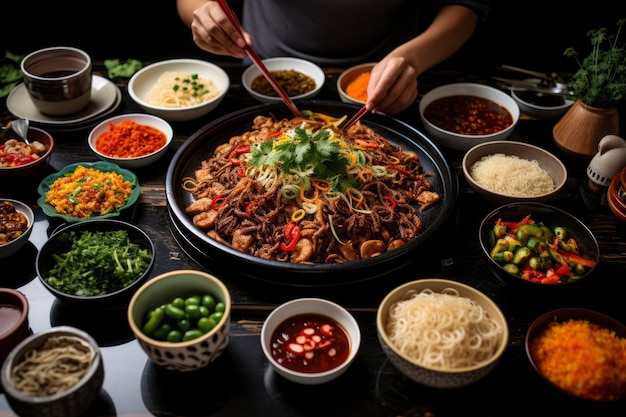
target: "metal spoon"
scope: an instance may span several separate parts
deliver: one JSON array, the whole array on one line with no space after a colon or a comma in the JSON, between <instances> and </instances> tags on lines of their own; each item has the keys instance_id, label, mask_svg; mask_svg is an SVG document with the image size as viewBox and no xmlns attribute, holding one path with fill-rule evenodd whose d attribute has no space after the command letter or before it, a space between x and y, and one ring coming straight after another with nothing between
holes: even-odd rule
<instances>
[{"instance_id":1,"label":"metal spoon","mask_svg":"<svg viewBox=\"0 0 626 417\"><path fill-rule=\"evenodd\" d=\"M18 120L14 120L11 124L11 128L23 139L26 144L30 145L30 142L27 137L28 136L29 122L27 119L16 119Z\"/></svg>"}]
</instances>

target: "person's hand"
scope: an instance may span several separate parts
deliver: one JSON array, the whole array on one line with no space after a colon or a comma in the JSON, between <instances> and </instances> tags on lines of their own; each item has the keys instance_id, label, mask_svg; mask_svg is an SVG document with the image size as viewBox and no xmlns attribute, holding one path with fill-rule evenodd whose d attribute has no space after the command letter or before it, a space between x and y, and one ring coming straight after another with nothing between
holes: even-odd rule
<instances>
[{"instance_id":1,"label":"person's hand","mask_svg":"<svg viewBox=\"0 0 626 417\"><path fill-rule=\"evenodd\" d=\"M243 37L237 29L233 26L228 17L217 1L209 1L193 12L193 20L191 24L192 35L195 43L202 49L208 52L219 55L226 55L241 58L247 57L244 48L246 44L251 45L251 38L249 34L244 31Z\"/></svg>"},{"instance_id":2,"label":"person's hand","mask_svg":"<svg viewBox=\"0 0 626 417\"><path fill-rule=\"evenodd\" d=\"M417 71L408 60L400 56L387 56L376 65L372 71L367 91L368 93L368 99L366 105L369 111L377 111L392 114L396 114L408 108L416 99L418 94L417 83Z\"/></svg>"}]
</instances>

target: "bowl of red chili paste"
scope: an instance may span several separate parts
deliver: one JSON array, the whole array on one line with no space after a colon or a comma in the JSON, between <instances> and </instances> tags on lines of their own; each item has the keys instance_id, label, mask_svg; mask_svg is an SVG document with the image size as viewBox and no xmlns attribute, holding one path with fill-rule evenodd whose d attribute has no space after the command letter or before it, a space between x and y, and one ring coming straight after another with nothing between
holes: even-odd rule
<instances>
[{"instance_id":1,"label":"bowl of red chili paste","mask_svg":"<svg viewBox=\"0 0 626 417\"><path fill-rule=\"evenodd\" d=\"M171 144L173 137L173 130L170 124L162 118L153 115L137 113L138 114L126 114L118 115L103 121L93 128L88 137L88 144L90 148L100 159L114 163L121 167L129 169L143 168L159 160L167 151Z\"/></svg>"},{"instance_id":2,"label":"bowl of red chili paste","mask_svg":"<svg viewBox=\"0 0 626 417\"><path fill-rule=\"evenodd\" d=\"M562 308L545 313L536 319L528 329L525 340L525 348L529 361L541 377L558 390L568 395L591 401L603 402L622 401L626 398L626 326L617 320L600 312L581 308Z\"/></svg>"},{"instance_id":3,"label":"bowl of red chili paste","mask_svg":"<svg viewBox=\"0 0 626 417\"><path fill-rule=\"evenodd\" d=\"M272 311L263 324L261 334L261 343L264 354L272 367L279 375L293 382L309 385L321 384L335 379L345 372L353 361L359 349L361 338L359 326L355 319L345 308L328 300L317 298L301 298L286 302Z\"/></svg>"},{"instance_id":4,"label":"bowl of red chili paste","mask_svg":"<svg viewBox=\"0 0 626 417\"><path fill-rule=\"evenodd\" d=\"M426 131L440 144L455 150L465 151L478 144L489 141L507 139L515 128L520 115L519 105L508 94L496 88L476 83L455 83L438 87L425 94L420 101L419 109L420 117Z\"/></svg>"}]
</instances>

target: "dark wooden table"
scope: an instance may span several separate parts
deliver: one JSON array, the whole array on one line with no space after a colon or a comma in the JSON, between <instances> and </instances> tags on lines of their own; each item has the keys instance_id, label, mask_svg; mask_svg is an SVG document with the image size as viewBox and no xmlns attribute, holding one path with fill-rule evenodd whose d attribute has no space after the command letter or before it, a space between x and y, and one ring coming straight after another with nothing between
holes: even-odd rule
<instances>
[{"instance_id":1,"label":"dark wooden table","mask_svg":"<svg viewBox=\"0 0 626 417\"><path fill-rule=\"evenodd\" d=\"M322 416L545 416L551 415L626 416L625 403L601 404L579 401L556 392L533 371L525 355L524 336L531 321L546 311L562 307L588 307L626 322L623 287L626 276L626 232L609 210L603 194L593 194L587 189L586 164L562 157L569 170L568 184L551 203L577 216L588 225L600 242L601 258L591 286L563 297L536 297L507 288L490 273L477 245L477 231L480 220L493 208L474 193L464 181L460 167L462 152L442 150L459 177L460 189L454 213L442 229L409 265L377 279L343 285L303 287L274 284L225 272L217 261L209 263L176 239L170 227L165 192L165 177L171 158L189 136L218 117L257 104L240 85L241 65L227 62L223 66L230 75L232 85L227 97L213 113L196 121L174 123L175 141L167 156L153 166L136 171L142 191L137 208L128 219L152 236L157 249L157 259L152 276L176 269L200 269L215 273L228 284L234 302L230 346L218 360L200 372L177 374L153 366L134 339L126 321L126 306L95 312L65 305L50 296L38 280L34 266L37 251L57 224L48 221L36 204L38 179L14 183L0 182L0 197L21 199L34 207L37 222L28 247L0 264L0 285L22 290L30 301L30 326L34 333L56 325L72 325L92 333L102 348L106 375L102 393L86 415L103 416ZM511 335L508 349L495 371L469 387L445 390L431 389L404 378L386 359L376 337L375 318L377 306L389 289L405 281L427 277L440 277L464 282L479 289L495 300L507 317ZM355 363L341 378L322 386L300 386L286 381L269 369L258 341L263 320L276 305L299 296L318 296L331 299L349 308L361 325L363 342ZM97 160L87 147L88 130L54 133L57 145L50 164L51 173L71 163ZM534 143L562 156L552 141L551 130L554 122L525 119L520 121L510 139ZM464 75L456 71L433 71L423 75L420 86L422 94L434 86L457 81L490 82L485 77ZM341 68L326 68L327 80L319 99L338 100L335 84ZM120 81L124 99L116 113L140 112ZM416 105L397 117L421 129ZM0 392L0 417L13 416L4 394ZM2 119L7 122L11 117L2 101Z\"/></svg>"}]
</instances>

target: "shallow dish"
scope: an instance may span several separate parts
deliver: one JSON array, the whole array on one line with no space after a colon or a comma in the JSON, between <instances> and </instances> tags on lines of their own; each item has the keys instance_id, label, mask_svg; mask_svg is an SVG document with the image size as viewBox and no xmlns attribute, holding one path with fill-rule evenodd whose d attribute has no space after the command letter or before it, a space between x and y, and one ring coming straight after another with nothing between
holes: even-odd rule
<instances>
[{"instance_id":1,"label":"shallow dish","mask_svg":"<svg viewBox=\"0 0 626 417\"><path fill-rule=\"evenodd\" d=\"M0 198L0 203L7 202L11 204L15 211L25 215L28 223L27 229L18 237L9 241L8 243L0 244L0 259L8 258L10 256L16 253L24 247L28 242L33 229L33 225L35 220L34 213L30 207L24 203L16 200L10 199Z\"/></svg>"},{"instance_id":2,"label":"shallow dish","mask_svg":"<svg viewBox=\"0 0 626 417\"><path fill-rule=\"evenodd\" d=\"M584 287L583 283L588 283L600 260L600 249L597 241L591 230L582 222L574 216L558 208L540 203L513 203L496 208L483 219L479 227L478 234L481 251L490 269L498 279L511 288L533 292L537 296L543 294L566 294L568 290ZM491 254L496 240L493 231L495 223L500 219L504 222L520 223L527 215L538 224L540 223L552 230L558 227L565 228L568 238L573 238L577 243L580 257L584 258L585 272L576 279L547 280L543 283L539 282L542 277L535 273L539 280L531 280L523 279L520 275L509 272L503 266L507 262L496 261ZM526 262L519 264L518 268L523 269ZM556 271L559 264L553 262ZM540 269L547 272L547 266ZM546 239L542 235L541 239Z\"/></svg>"},{"instance_id":3,"label":"shallow dish","mask_svg":"<svg viewBox=\"0 0 626 417\"><path fill-rule=\"evenodd\" d=\"M292 100L300 100L312 98L318 94L322 87L325 81L325 75L322 69L314 63L302 59L287 57L272 58L264 59L263 62L269 71L288 71L292 70L305 75L313 79L315 83L315 87L312 91L302 94L290 96ZM282 102L282 100L278 95L274 96L265 95L257 92L252 87L252 83L257 77L262 75L261 70L255 65L251 65L242 73L242 84L249 94L261 102L268 103L273 103ZM285 92L289 95L289 91Z\"/></svg>"},{"instance_id":4,"label":"shallow dish","mask_svg":"<svg viewBox=\"0 0 626 417\"><path fill-rule=\"evenodd\" d=\"M12 167L0 167L0 178L16 178L23 179L33 177L46 171L55 146L54 136L45 130L35 127L29 126L28 131L28 138L31 142L31 146L35 140L45 147L45 152L41 152L33 151L38 154L38 159L25 164ZM0 144L5 144L6 141L11 139L24 142L12 129L8 129L0 139ZM33 150L32 145L31 150Z\"/></svg>"},{"instance_id":5,"label":"shallow dish","mask_svg":"<svg viewBox=\"0 0 626 417\"><path fill-rule=\"evenodd\" d=\"M557 95L541 93L528 90L519 90L521 91L511 90L511 96L517 103L522 113L535 118L548 120L552 119L556 119L564 115L567 111L575 102Z\"/></svg>"},{"instance_id":6,"label":"shallow dish","mask_svg":"<svg viewBox=\"0 0 626 417\"><path fill-rule=\"evenodd\" d=\"M341 285L350 282L368 280L388 273L425 254L415 249L423 247L445 222L453 209L458 193L458 179L439 149L425 136L414 128L383 115L373 114L366 115L363 122L390 141L417 155L425 171L435 174L430 179L434 191L441 196L441 202L421 213L423 229L420 235L401 247L378 256L345 263L312 265L288 263L264 259L235 249L211 238L194 224L184 210L192 201L191 194L182 187L185 178L194 177L196 167L220 145L229 141L231 137L250 130L253 119L259 115L273 115L278 118L291 117L289 110L283 103L254 106L225 116L205 126L189 138L179 149L170 164L166 178L166 194L173 233L182 246L195 260L212 268L219 259L219 267L242 276L293 286ZM354 106L339 102L305 101L300 108L339 117L353 114Z\"/></svg>"},{"instance_id":7,"label":"shallow dish","mask_svg":"<svg viewBox=\"0 0 626 417\"><path fill-rule=\"evenodd\" d=\"M134 113L118 115L105 120L95 126L88 136L88 146L100 159L114 163L123 168L132 169L142 168L155 162L161 158L168 150L173 140L173 129L169 123L159 117L147 114ZM112 130L112 125L117 126L128 120L142 126L147 126L156 129L165 135L165 142L161 147L145 155L129 157L115 157L98 150L97 141L100 136ZM127 141L132 141L129 137L132 133L126 133L125 141L120 141L119 145L122 149ZM146 136L140 136L145 140Z\"/></svg>"},{"instance_id":8,"label":"shallow dish","mask_svg":"<svg viewBox=\"0 0 626 417\"><path fill-rule=\"evenodd\" d=\"M470 187L488 202L492 204L500 205L517 202L539 202L544 203L549 201L562 190L566 183L568 176L567 170L563 163L555 156L549 152L537 146L525 143L512 141L490 141L475 146L466 152L462 161L463 174ZM536 161L539 167L549 175L553 183L553 189L541 192L533 192L529 196L505 194L480 183L472 176L472 167L483 158L499 154L509 157L515 157L527 161ZM494 175L496 181L508 177L504 166L501 174ZM533 185L538 183L530 179L524 184ZM521 189L515 194L522 194ZM518 172L518 174L527 174L525 173Z\"/></svg>"},{"instance_id":9,"label":"shallow dish","mask_svg":"<svg viewBox=\"0 0 626 417\"><path fill-rule=\"evenodd\" d=\"M80 329L69 326L56 326L31 335L18 344L11 352L2 366L1 373L1 381L7 401L15 413L23 417L74 417L83 414L100 394L104 380L104 364L98 344L89 334ZM44 396L31 396L18 389L12 381L11 372L15 366L24 361L28 351L42 348L50 337L61 337L77 339L89 349L93 355L84 375L72 386L66 390L52 395ZM53 366L53 359L48 359L48 365L54 370L58 371L64 369L62 365ZM57 353L57 360L61 361L64 359L59 359Z\"/></svg>"},{"instance_id":10,"label":"shallow dish","mask_svg":"<svg viewBox=\"0 0 626 417\"><path fill-rule=\"evenodd\" d=\"M206 272L193 270L175 270L157 276L144 283L135 293L129 303L127 313L128 323L140 346L152 362L159 366L172 371L185 372L198 370L205 367L218 358L228 345L230 336L231 304L230 292L224 283L218 278ZM152 332L149 337L144 331L148 314L165 305L172 304L176 297L186 300L190 297L197 296L202 298L207 294L212 296L215 303L223 303L223 313L219 322L211 329L190 340L172 342L155 339ZM201 324L194 322L190 325L195 329ZM158 325L162 324L163 320L159 320ZM159 330L153 327L154 332Z\"/></svg>"},{"instance_id":11,"label":"shallow dish","mask_svg":"<svg viewBox=\"0 0 626 417\"><path fill-rule=\"evenodd\" d=\"M595 402L607 402L626 400L626 385L623 378L626 373L626 364L624 360L623 347L626 342L626 326L617 320L600 312L581 308L563 308L544 313L531 324L525 336L525 348L528 359L535 370L549 385L569 396ZM541 364L545 360L551 363L555 373L546 373L549 366ZM546 332L554 333L551 338ZM604 360L598 361L601 356Z\"/></svg>"},{"instance_id":12,"label":"shallow dish","mask_svg":"<svg viewBox=\"0 0 626 417\"><path fill-rule=\"evenodd\" d=\"M366 101L350 96L347 92L348 86L363 74L367 74L371 72L376 63L366 63L357 65L347 69L337 78L337 90L341 101L350 104L364 105Z\"/></svg>"},{"instance_id":13,"label":"shallow dish","mask_svg":"<svg viewBox=\"0 0 626 417\"><path fill-rule=\"evenodd\" d=\"M43 286L58 299L66 303L91 307L111 307L126 304L134 293L149 277L155 262L156 254L154 244L148 235L138 227L123 221L112 219L102 219L98 220L89 220L59 227L47 240L37 254L35 265L38 277ZM125 231L128 236L128 242L132 247L117 239L106 240L112 245L119 245L120 253L104 253L101 248L92 254L93 264L85 265L80 262L86 262L87 257L81 254L78 260L76 257L66 257L67 253L72 253L74 240L78 239L85 234L92 235L97 233L112 234L119 231ZM65 278L64 283L71 281L78 285L82 282L91 284L99 289L107 288L106 294L89 295L74 293L61 289L49 282L51 272L57 264L57 257L69 259L65 264L74 268L79 268L86 274L91 273L91 278L78 281L72 273L70 278ZM118 260L126 264L130 262L133 267L142 269L141 273L136 275L133 281L122 288L117 288L122 280L126 280L126 275L118 276L110 276L114 270L112 266L116 261L115 256L119 256ZM134 260L124 255L125 251L132 251Z\"/></svg>"},{"instance_id":14,"label":"shallow dish","mask_svg":"<svg viewBox=\"0 0 626 417\"><path fill-rule=\"evenodd\" d=\"M222 101L230 87L230 79L224 70L211 62L193 59L172 59L151 64L142 68L131 77L128 84L128 92L132 99L145 111L169 121L186 121L196 119L207 114L216 108ZM161 75L166 72L175 72L187 74L192 77L195 73L200 78L208 79L213 82L218 92L216 96L205 102L184 107L175 107L154 105L145 101L151 89L156 85Z\"/></svg>"},{"instance_id":15,"label":"shallow dish","mask_svg":"<svg viewBox=\"0 0 626 417\"><path fill-rule=\"evenodd\" d=\"M275 308L266 319L263 324L261 332L261 345L266 358L272 367L278 374L291 381L307 385L322 384L337 378L347 370L354 360L360 347L361 337L360 330L357 322L351 314L343 307L333 302L318 298L301 298L289 301ZM276 332L287 323L299 323L288 327L298 329L298 334L288 338L284 336L277 337ZM333 363L333 368L317 371L307 370L322 363L317 359L322 356L326 357L326 361ZM303 346L303 352L294 353L288 348L294 341L297 347ZM311 346L310 355L306 360L302 359L308 346ZM307 325L303 327L297 316L306 317ZM287 361L292 361L300 368L296 369L286 365ZM304 336L307 328L311 330L311 335ZM334 357L342 357L341 361L333 361ZM305 337L301 344L298 340L299 336ZM334 329L326 330L325 325L330 325ZM314 342L314 337L320 337L320 342Z\"/></svg>"},{"instance_id":16,"label":"shallow dish","mask_svg":"<svg viewBox=\"0 0 626 417\"><path fill-rule=\"evenodd\" d=\"M424 385L435 388L456 388L471 384L483 378L493 370L499 362L508 345L509 331L506 319L497 304L482 292L468 285L452 280L433 278L427 278L404 283L391 290L380 303L377 311L376 324L378 339L385 354L396 368L409 379ZM447 318L453 320L452 316L470 311L478 317L478 305L485 315L471 325L465 320L453 328L467 335L480 323L485 339L480 345L491 350L491 355L481 360L477 358L469 364L446 368L444 364L427 364L423 361L412 357L398 348L388 330L392 307L399 302L405 302L424 290L432 291L434 297L444 297L444 293L454 295L453 300L469 299L468 303L452 303L443 299L416 298L417 302L404 310L414 312L413 317L425 317L426 323L417 322L407 326L418 337L425 334L423 330L435 331L435 324ZM429 348L444 356L443 351L452 359L455 354L458 358L472 355L474 348L462 345L446 346L436 343ZM441 326L440 337L449 336L451 325ZM463 343L471 343L468 336ZM491 329L487 337L486 329ZM410 321L407 315L407 323Z\"/></svg>"},{"instance_id":17,"label":"shallow dish","mask_svg":"<svg viewBox=\"0 0 626 417\"><path fill-rule=\"evenodd\" d=\"M135 204L139 197L140 193L140 188L138 180L135 174L112 163L104 161L98 162L82 162L71 164L65 167L57 173L45 177L39 185L38 188L39 197L37 201L38 205L48 217L58 218L68 223L81 222L79 221L110 218L119 216L121 212L130 208ZM63 214L58 212L55 207L45 201L46 197L51 185L58 179L71 174L80 166L96 169L103 172L115 172L121 175L125 180L130 182L132 186L132 191L126 203L117 210L103 215L81 218Z\"/></svg>"},{"instance_id":18,"label":"shallow dish","mask_svg":"<svg viewBox=\"0 0 626 417\"><path fill-rule=\"evenodd\" d=\"M453 83L434 88L425 94L420 101L419 106L420 118L427 133L431 135L437 142L446 147L455 150L465 151L478 144L489 141L500 140L504 140L508 138L514 129L519 119L520 113L519 107L512 97L500 90L491 86L474 83ZM512 123L507 127L494 133L484 134L462 134L444 129L434 124L425 117L424 113L429 105L437 100L453 96L471 96L489 100L504 108L512 116Z\"/></svg>"}]
</instances>

